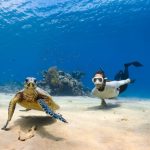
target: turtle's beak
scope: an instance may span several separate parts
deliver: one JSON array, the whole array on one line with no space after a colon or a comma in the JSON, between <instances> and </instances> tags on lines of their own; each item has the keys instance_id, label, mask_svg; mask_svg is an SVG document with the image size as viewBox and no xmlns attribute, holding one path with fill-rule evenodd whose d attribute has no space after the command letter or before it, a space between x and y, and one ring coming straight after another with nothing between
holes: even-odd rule
<instances>
[{"instance_id":1,"label":"turtle's beak","mask_svg":"<svg viewBox=\"0 0 150 150\"><path fill-rule=\"evenodd\" d=\"M30 82L28 83L24 86L28 89L35 89L36 88L36 84L34 82Z\"/></svg>"},{"instance_id":2,"label":"turtle's beak","mask_svg":"<svg viewBox=\"0 0 150 150\"><path fill-rule=\"evenodd\" d=\"M30 83L27 84L27 87L32 88L36 87L35 86L35 83L30 82Z\"/></svg>"}]
</instances>

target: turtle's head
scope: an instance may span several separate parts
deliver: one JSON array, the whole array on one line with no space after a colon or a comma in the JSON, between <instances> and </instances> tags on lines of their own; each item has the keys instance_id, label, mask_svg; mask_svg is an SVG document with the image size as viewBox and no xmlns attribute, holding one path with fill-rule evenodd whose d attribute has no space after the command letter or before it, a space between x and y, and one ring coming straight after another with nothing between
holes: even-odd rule
<instances>
[{"instance_id":1,"label":"turtle's head","mask_svg":"<svg viewBox=\"0 0 150 150\"><path fill-rule=\"evenodd\" d=\"M32 77L27 77L25 80L24 85L26 89L35 89L37 85L36 84L37 81L36 78Z\"/></svg>"}]
</instances>

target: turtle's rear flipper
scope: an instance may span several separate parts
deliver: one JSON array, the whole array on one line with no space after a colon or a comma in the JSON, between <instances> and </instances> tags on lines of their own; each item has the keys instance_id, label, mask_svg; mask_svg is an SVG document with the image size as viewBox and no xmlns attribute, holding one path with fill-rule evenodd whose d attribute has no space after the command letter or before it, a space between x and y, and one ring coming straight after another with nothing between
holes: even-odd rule
<instances>
[{"instance_id":1,"label":"turtle's rear flipper","mask_svg":"<svg viewBox=\"0 0 150 150\"><path fill-rule=\"evenodd\" d=\"M52 111L44 101L40 99L40 100L37 101L41 107L45 112L45 113L50 115L52 118L57 119L65 123L69 123L66 121L67 120L63 118L62 115L56 113Z\"/></svg>"}]
</instances>

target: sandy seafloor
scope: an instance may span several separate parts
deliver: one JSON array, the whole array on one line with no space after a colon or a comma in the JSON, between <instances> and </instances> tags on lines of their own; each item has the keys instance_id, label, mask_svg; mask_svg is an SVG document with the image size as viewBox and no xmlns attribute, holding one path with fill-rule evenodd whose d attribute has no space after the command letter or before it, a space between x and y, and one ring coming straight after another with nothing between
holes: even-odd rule
<instances>
[{"instance_id":1,"label":"sandy seafloor","mask_svg":"<svg viewBox=\"0 0 150 150\"><path fill-rule=\"evenodd\" d=\"M27 112L20 112L19 109L23 109L18 105L17 106L14 115L9 125L10 130L6 131L0 130L0 150L150 150L150 100L146 100L137 98L119 98L116 100L108 100L108 109L100 109L100 100L96 98L84 97L52 97L62 108L56 112L60 113L68 120L69 124L65 124L59 121L56 121L48 117L44 112L36 111L32 110ZM2 127L7 119L7 112L9 100L13 97L13 94L6 94L0 93L0 127ZM19 130L26 131L34 125L37 125L37 129L36 133L34 137L23 142L18 140L18 134Z\"/></svg>"}]
</instances>

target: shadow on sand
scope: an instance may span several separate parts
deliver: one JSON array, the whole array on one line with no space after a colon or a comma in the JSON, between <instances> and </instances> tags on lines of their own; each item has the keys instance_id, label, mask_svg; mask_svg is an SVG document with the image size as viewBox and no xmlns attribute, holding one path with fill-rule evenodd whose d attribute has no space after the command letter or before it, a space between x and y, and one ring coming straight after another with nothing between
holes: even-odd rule
<instances>
[{"instance_id":1,"label":"shadow on sand","mask_svg":"<svg viewBox=\"0 0 150 150\"><path fill-rule=\"evenodd\" d=\"M89 107L88 106L87 110L108 110L122 106L119 104L107 104L107 106L103 107L101 105Z\"/></svg>"},{"instance_id":2,"label":"shadow on sand","mask_svg":"<svg viewBox=\"0 0 150 150\"><path fill-rule=\"evenodd\" d=\"M48 138L55 141L59 141L64 140L63 138L59 137L57 137L53 135L47 131L45 130L44 126L46 125L50 125L56 122L57 121L48 116L19 116L22 118L17 119L14 123L14 125L18 126L18 125L20 126L20 130L24 131L28 131L32 126L37 126L37 131L35 132L41 136L41 137Z\"/></svg>"}]
</instances>

